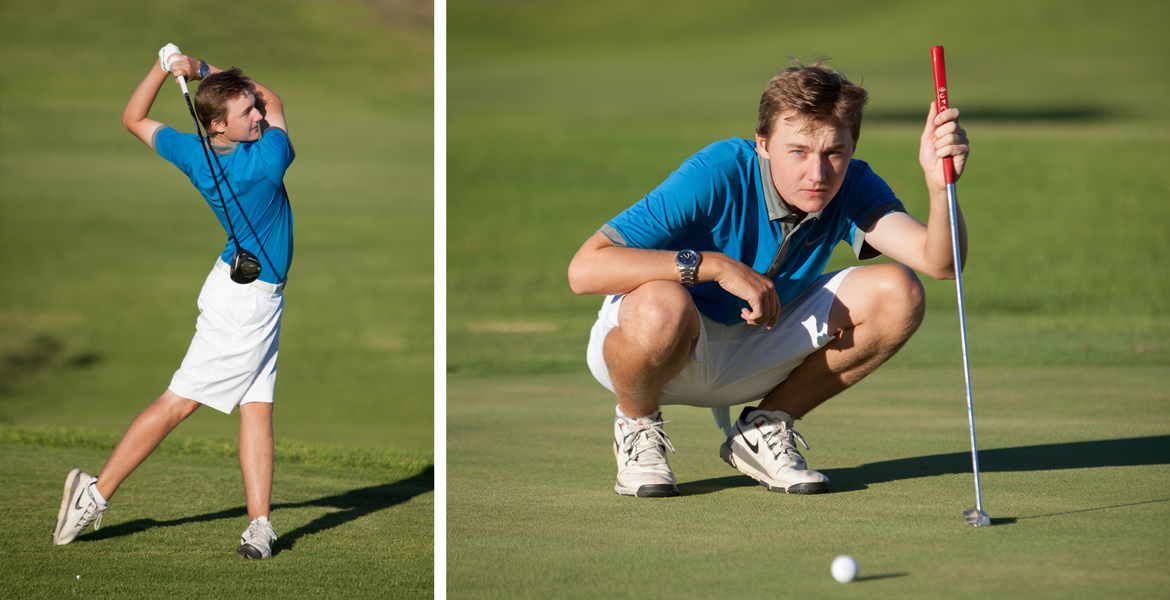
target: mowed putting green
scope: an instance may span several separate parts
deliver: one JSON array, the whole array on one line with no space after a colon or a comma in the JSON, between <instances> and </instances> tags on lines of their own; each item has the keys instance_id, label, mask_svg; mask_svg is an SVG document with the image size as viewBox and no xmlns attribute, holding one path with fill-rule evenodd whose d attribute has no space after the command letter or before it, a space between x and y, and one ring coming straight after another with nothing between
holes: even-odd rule
<instances>
[{"instance_id":1,"label":"mowed putting green","mask_svg":"<svg viewBox=\"0 0 1170 600\"><path fill-rule=\"evenodd\" d=\"M432 597L433 591L433 35L428 4L376 2L206 2L185 6L134 2L53 4L17 0L0 5L0 50L5 64L0 87L0 415L5 430L40 433L0 449L3 484L0 527L4 598L66 597ZM282 96L297 157L285 179L295 215L295 254L286 295L274 424L278 448L272 518L286 548L264 564L244 564L232 551L247 521L235 447L239 418L201 408L119 490L99 532L88 531L63 549L48 545L65 475L74 466L96 474L131 419L166 388L194 333L198 290L225 242L225 234L186 177L123 130L119 118L128 97L167 42L221 67L239 66ZM150 116L186 133L195 130L178 86L168 82L160 92ZM407 464L382 459L409 455Z\"/></svg>"},{"instance_id":2,"label":"mowed putting green","mask_svg":"<svg viewBox=\"0 0 1170 600\"><path fill-rule=\"evenodd\" d=\"M812 448L803 455L830 478L833 493L809 497L771 493L725 464L717 455L722 436L705 408L671 407L663 412L677 453L670 455L681 498L640 499L614 495L610 401L587 376L555 375L498 378L492 385L456 377L449 385L451 424L449 428L448 583L451 598L736 597L1061 598L1080 597L1156 597L1166 580L1165 520L1170 516L1166 381L1170 370L1103 369L1091 372L1069 369L1040 373L1010 369L978 370L982 488L992 527L972 528L961 515L975 500L961 389L952 369L892 369L878 373L861 388L826 405L797 426ZM859 579L845 588L830 578L829 565L838 554L850 554L860 563ZM1116 394L1113 379L1129 381L1124 397ZM1132 413L1149 416L1135 424Z\"/></svg>"},{"instance_id":3,"label":"mowed putting green","mask_svg":"<svg viewBox=\"0 0 1170 600\"><path fill-rule=\"evenodd\" d=\"M1170 179L1163 166L1170 157L1170 47L1155 25L1170 16L1166 6L1152 1L1105 7L1093 2L985 3L977 7L920 2L802 5L754 2L645 4L622 2L514 6L460 1L449 3L448 164L448 591L452 598L716 598L739 597L1038 598L1161 597L1170 584L1170 404L1170 273L1167 268ZM722 436L705 408L671 407L663 412L677 453L670 455L682 497L662 500L619 497L611 491L616 468L611 449L613 397L591 379L584 362L585 343L601 298L572 296L564 274L573 253L603 223L657 185L688 156L714 140L752 135L760 90L789 57L823 53L872 93L857 155L885 177L914 216L927 216L916 147L932 92L929 48L945 45L951 98L972 138L972 159L958 187L972 242L964 279L984 504L993 526L973 529L961 514L975 504L953 282L926 281L928 308L923 326L902 352L876 374L796 424L812 448L804 456L831 478L832 494L804 497L769 493L718 458ZM858 581L843 585L830 578L829 565L836 554L852 554L861 566ZM845 251L829 268L855 264Z\"/></svg>"}]
</instances>

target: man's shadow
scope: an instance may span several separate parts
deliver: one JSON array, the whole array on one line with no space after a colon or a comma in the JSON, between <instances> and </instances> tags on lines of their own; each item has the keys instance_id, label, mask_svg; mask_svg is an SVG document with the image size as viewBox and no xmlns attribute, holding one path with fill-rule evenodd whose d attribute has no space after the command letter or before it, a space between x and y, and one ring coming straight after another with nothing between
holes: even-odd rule
<instances>
[{"instance_id":1,"label":"man's shadow","mask_svg":"<svg viewBox=\"0 0 1170 600\"><path fill-rule=\"evenodd\" d=\"M1074 442L982 450L978 451L980 472L1026 472L1122 466L1146 466L1170 464L1170 435L1120 439ZM836 493L862 490L873 484L924 477L973 472L970 451L887 460L839 469L828 469L821 471L830 478L832 492ZM734 475L725 477L677 484L682 495L711 493L723 489L758 485L747 476Z\"/></svg>"},{"instance_id":2,"label":"man's shadow","mask_svg":"<svg viewBox=\"0 0 1170 600\"><path fill-rule=\"evenodd\" d=\"M365 516L406 502L417 496L434 491L434 468L432 464L421 472L411 477L395 482L351 490L340 494L297 503L272 504L272 510L312 507L325 507L337 509L291 531L279 535L273 553L291 549L302 537L335 528ZM91 534L78 538L77 542L88 542L134 534L158 527L169 527L225 519L235 519L248 516L246 507L237 507L211 513L166 521L159 521L152 519L140 519L103 528Z\"/></svg>"}]
</instances>

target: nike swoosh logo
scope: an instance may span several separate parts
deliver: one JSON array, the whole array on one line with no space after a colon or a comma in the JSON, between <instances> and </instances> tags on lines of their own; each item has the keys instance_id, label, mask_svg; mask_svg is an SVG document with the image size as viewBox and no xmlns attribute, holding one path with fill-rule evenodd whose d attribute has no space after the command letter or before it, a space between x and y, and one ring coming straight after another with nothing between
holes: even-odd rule
<instances>
[{"instance_id":1,"label":"nike swoosh logo","mask_svg":"<svg viewBox=\"0 0 1170 600\"><path fill-rule=\"evenodd\" d=\"M810 247L819 243L828 235L826 233L813 240L806 242L805 245L806 247Z\"/></svg>"},{"instance_id":2,"label":"nike swoosh logo","mask_svg":"<svg viewBox=\"0 0 1170 600\"><path fill-rule=\"evenodd\" d=\"M75 503L75 508L78 510L84 510L84 508L80 503L80 501L82 497L83 496L79 494Z\"/></svg>"},{"instance_id":3,"label":"nike swoosh logo","mask_svg":"<svg viewBox=\"0 0 1170 600\"><path fill-rule=\"evenodd\" d=\"M753 444L748 440L747 436L740 434L743 438L744 442L753 453L758 454L759 448L759 443L757 442Z\"/></svg>"}]
</instances>

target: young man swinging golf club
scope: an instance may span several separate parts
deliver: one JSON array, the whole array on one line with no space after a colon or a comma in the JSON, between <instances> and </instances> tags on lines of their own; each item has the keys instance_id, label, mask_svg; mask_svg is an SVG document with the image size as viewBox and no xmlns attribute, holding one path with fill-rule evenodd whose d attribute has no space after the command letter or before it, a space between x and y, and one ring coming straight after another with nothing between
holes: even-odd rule
<instances>
[{"instance_id":1,"label":"young man swinging golf club","mask_svg":"<svg viewBox=\"0 0 1170 600\"><path fill-rule=\"evenodd\" d=\"M713 143L687 160L655 190L611 220L584 243L571 262L568 275L574 293L607 295L591 334L586 358L595 378L618 397L613 443L619 469L614 489L619 495L662 497L679 495L665 452L674 448L664 430L661 405L679 404L714 408L717 416L729 406L750 403L733 423L721 422L728 436L719 453L725 461L772 491L803 494L828 492L828 477L808 467L797 448L794 421L865 377L896 353L922 323L925 295L914 270L941 280L955 276L943 158L952 156L956 179L962 172L969 150L966 133L958 124L959 110L930 107L920 142L919 158L931 202L926 225L911 217L886 183L864 162L854 159L868 92L820 62L786 69L769 81L761 99L755 140L731 139ZM848 241L859 260L885 255L897 261L821 274L838 242ZM962 256L966 247L965 227L959 215Z\"/></svg>"},{"instance_id":2,"label":"young man swinging golf club","mask_svg":"<svg viewBox=\"0 0 1170 600\"><path fill-rule=\"evenodd\" d=\"M272 409L283 304L283 289L291 262L293 217L282 177L294 158L281 99L268 88L245 77L239 69L224 70L179 53L179 48L168 44L129 98L121 119L126 129L189 177L218 218L229 238L200 291L197 331L167 390L134 419L96 478L75 468L68 476L52 542L67 545L92 522L96 530L114 492L176 426L203 404L229 415L238 406L240 413L239 456L250 523L242 535L236 552L242 557L256 559L270 558L276 535L268 519L273 475ZM197 109L210 148L205 147L197 125L195 135L181 133L147 116L158 93L171 75L186 89L186 80L202 80L191 108L193 120Z\"/></svg>"}]
</instances>

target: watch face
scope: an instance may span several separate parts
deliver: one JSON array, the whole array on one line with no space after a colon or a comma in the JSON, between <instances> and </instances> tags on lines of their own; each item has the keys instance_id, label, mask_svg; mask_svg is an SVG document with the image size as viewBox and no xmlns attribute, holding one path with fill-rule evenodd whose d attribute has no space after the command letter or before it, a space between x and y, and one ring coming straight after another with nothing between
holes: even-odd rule
<instances>
[{"instance_id":1,"label":"watch face","mask_svg":"<svg viewBox=\"0 0 1170 600\"><path fill-rule=\"evenodd\" d=\"M683 267L694 267L698 265L699 261L699 256L697 252L690 250L682 250L676 256L676 262Z\"/></svg>"}]
</instances>

